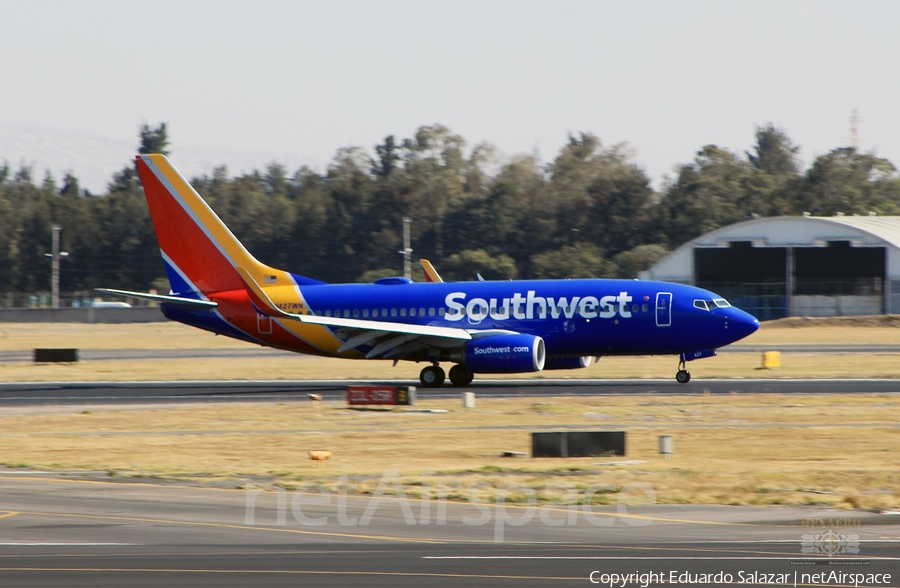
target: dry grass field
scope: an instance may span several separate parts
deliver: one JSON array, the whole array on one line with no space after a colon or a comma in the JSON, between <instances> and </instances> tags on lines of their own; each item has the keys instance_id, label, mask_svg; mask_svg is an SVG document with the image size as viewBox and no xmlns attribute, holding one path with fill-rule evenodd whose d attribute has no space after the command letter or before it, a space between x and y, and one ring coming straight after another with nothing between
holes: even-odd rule
<instances>
[{"instance_id":1,"label":"dry grass field","mask_svg":"<svg viewBox=\"0 0 900 588\"><path fill-rule=\"evenodd\" d=\"M82 349L190 349L247 348L250 344L220 336L174 322L137 324L25 323L0 323L0 351L28 350L39 347L76 347ZM735 346L745 346L830 343L835 344L900 344L900 315L881 317L848 317L828 319L811 319L795 318L763 323L761 329Z\"/></svg>"},{"instance_id":2,"label":"dry grass field","mask_svg":"<svg viewBox=\"0 0 900 588\"><path fill-rule=\"evenodd\" d=\"M0 324L0 351L26 351L39 347L73 347L86 350L125 349L246 349L246 356L203 359L162 359L90 361L61 365L0 361L0 381L31 381L248 379L389 379L416 380L421 366L404 362L393 368L390 361L356 361L302 356L274 357L250 344L214 335L174 322L124 325L46 324ZM690 363L690 370L695 378L713 378L900 377L900 356L896 354L828 354L784 353L780 370L761 371L761 355L755 353L722 353L717 357ZM900 344L900 322L891 317L880 318L815 320L791 319L764 324L761 330L732 347L819 344ZM610 358L583 370L547 372L507 376L513 378L667 378L675 376L677 359L673 357Z\"/></svg>"},{"instance_id":3,"label":"dry grass field","mask_svg":"<svg viewBox=\"0 0 900 588\"><path fill-rule=\"evenodd\" d=\"M37 348L61 348L72 347L82 349L207 349L248 347L247 343L210 333L178 323L169 321L154 323L107 324L61 323L0 323L0 351L22 351Z\"/></svg>"},{"instance_id":4,"label":"dry grass field","mask_svg":"<svg viewBox=\"0 0 900 588\"><path fill-rule=\"evenodd\" d=\"M361 361L299 356L247 358L228 358L84 361L73 364L35 364L27 362L0 362L0 382L205 380L265 380L360 379L417 381L422 364L402 363L393 368L390 361ZM868 377L900 378L900 354L782 354L782 368L775 370L762 370L760 353L728 353L688 364L694 380L717 378L846 378ZM503 375L502 380L533 379L584 378L595 379L674 378L677 362L675 357L647 357L604 358L597 364L582 370ZM500 378L494 374L484 378Z\"/></svg>"},{"instance_id":5,"label":"dry grass field","mask_svg":"<svg viewBox=\"0 0 900 588\"><path fill-rule=\"evenodd\" d=\"M618 490L634 482L651 486L659 503L814 504L881 509L900 507L900 480L894 452L900 444L900 398L895 395L812 395L803 397L770 395L681 396L642 394L620 397L529 399L478 399L476 411L464 412L456 401L428 400L419 407L448 410L444 413L348 410L341 402L314 407L309 403L91 407L56 406L0 409L0 462L7 467L62 471L96 477L149 478L234 486L261 484L293 488L314 485L360 493L372 492L384 472L397 470L409 495L437 492L451 499L465 499L468 492L489 501L500 488L512 484L533 488L542 502L567 502L572 496L557 486L567 483L581 492L595 484L604 485L592 501L614 504ZM62 365L0 360L0 381L259 379L416 379L417 365L272 355L252 346L173 323L135 325L0 324L0 352L25 351L38 347L76 347L82 349L247 349L240 357L202 359L86 361ZM695 378L814 377L900 377L899 354L836 354L784 353L781 370L761 371L759 353L728 353L690 364ZM878 319L788 320L769 324L737 346L828 344L900 344L900 323L889 317ZM504 450L530 454L530 431L569 429L627 430L628 458L535 459L498 457ZM591 368L510 377L656 378L675 375L675 357L605 358ZM673 434L676 458L663 461L655 451L659 434ZM309 449L329 449L335 456L319 468L306 457Z\"/></svg>"},{"instance_id":6,"label":"dry grass field","mask_svg":"<svg viewBox=\"0 0 900 588\"><path fill-rule=\"evenodd\" d=\"M900 444L900 397L893 395L806 395L661 396L643 394L602 398L502 399L478 398L475 411L465 412L456 400L422 400L416 408L443 409L445 413L349 410L340 402L315 407L310 402L178 406L5 408L0 411L0 461L8 467L74 472L106 477L157 478L240 487L248 484L279 485L286 488L319 486L356 493L372 492L385 472L397 471L408 493L416 496L426 484L452 499L465 499L467 491L489 501L498 489L511 484L533 488L542 502L566 502L566 492L553 486L569 484L581 491L596 483L605 486L593 502L616 503L618 490L632 483L650 485L660 503L775 504L814 504L877 509L900 508L900 474L896 467L896 449ZM627 430L627 458L532 459L499 457L504 450L530 454L530 431L571 429ZM659 434L673 435L676 456L668 461L656 454ZM307 450L331 450L334 456L320 468L307 458Z\"/></svg>"}]
</instances>

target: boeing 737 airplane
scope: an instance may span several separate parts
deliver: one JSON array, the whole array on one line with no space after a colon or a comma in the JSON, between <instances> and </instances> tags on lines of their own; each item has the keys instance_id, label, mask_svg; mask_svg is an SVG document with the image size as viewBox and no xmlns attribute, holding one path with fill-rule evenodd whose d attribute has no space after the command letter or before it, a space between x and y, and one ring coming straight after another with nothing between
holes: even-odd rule
<instances>
[{"instance_id":1,"label":"boeing 737 airplane","mask_svg":"<svg viewBox=\"0 0 900 588\"><path fill-rule=\"evenodd\" d=\"M475 374L501 374L584 368L601 356L648 355L677 355L680 360L676 377L679 383L691 380L685 362L715 355L715 350L756 332L760 322L710 291L686 285L651 281L598 279L444 282L427 261L424 266L430 282L416 283L401 277L383 278L371 284L330 284L269 267L255 259L163 155L138 155L136 161L172 291L166 295L103 289L109 293L158 301L166 318L223 335L270 347L330 357L425 362L419 378L424 387L442 386L446 375L440 363L450 363L449 380L456 386L470 385Z\"/></svg>"}]
</instances>

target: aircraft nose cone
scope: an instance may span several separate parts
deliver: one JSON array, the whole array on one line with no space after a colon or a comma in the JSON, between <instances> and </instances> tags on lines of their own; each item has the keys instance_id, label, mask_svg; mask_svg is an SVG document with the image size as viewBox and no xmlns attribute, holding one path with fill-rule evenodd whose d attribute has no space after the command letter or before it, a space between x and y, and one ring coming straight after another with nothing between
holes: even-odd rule
<instances>
[{"instance_id":1,"label":"aircraft nose cone","mask_svg":"<svg viewBox=\"0 0 900 588\"><path fill-rule=\"evenodd\" d=\"M730 321L730 329L737 340L745 338L758 330L760 325L759 320L748 313L738 309L734 309L733 315Z\"/></svg>"}]
</instances>

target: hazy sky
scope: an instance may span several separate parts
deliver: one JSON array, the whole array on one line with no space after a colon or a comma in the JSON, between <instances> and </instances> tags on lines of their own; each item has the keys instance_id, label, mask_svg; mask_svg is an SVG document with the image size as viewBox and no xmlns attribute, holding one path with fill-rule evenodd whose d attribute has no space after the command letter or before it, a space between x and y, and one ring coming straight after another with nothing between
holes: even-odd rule
<instances>
[{"instance_id":1,"label":"hazy sky","mask_svg":"<svg viewBox=\"0 0 900 588\"><path fill-rule=\"evenodd\" d=\"M900 165L899 2L891 1L526 1L164 1L155 2L0 0L0 160L31 163L39 172L71 170L90 188L100 192L113 172L128 163L137 144L138 125L169 123L173 162L188 176L209 172L215 164L227 164L233 173L251 170L275 159L293 170L303 162L323 171L338 148L357 144L370 150L388 134L409 138L420 125L441 122L470 143L491 142L505 155L537 151L544 161L552 160L570 132L591 131L608 144L627 141L656 185L679 163L690 161L702 145L713 143L740 152L752 148L755 126L771 122L783 128L801 148L804 161L850 142L850 114L858 108L860 146Z\"/></svg>"}]
</instances>

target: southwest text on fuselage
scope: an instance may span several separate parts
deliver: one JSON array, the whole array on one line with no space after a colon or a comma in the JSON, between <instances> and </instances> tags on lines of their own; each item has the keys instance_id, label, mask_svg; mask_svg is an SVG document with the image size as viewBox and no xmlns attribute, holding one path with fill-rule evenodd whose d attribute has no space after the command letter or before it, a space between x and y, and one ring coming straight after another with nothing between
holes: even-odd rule
<instances>
[{"instance_id":1,"label":"southwest text on fuselage","mask_svg":"<svg viewBox=\"0 0 900 588\"><path fill-rule=\"evenodd\" d=\"M447 295L444 302L448 309L444 319L455 321L468 317L470 321L480 321L489 317L495 320L507 320L511 318L518 320L556 318L562 317L570 319L576 316L587 319L597 318L610 319L615 317L630 318L632 315L629 304L633 299L627 292L621 292L617 295L607 295L599 298L593 295L564 297L535 296L535 290L528 290L524 296L518 291L510 297L500 298L473 298L467 301L466 292L454 292Z\"/></svg>"}]
</instances>

